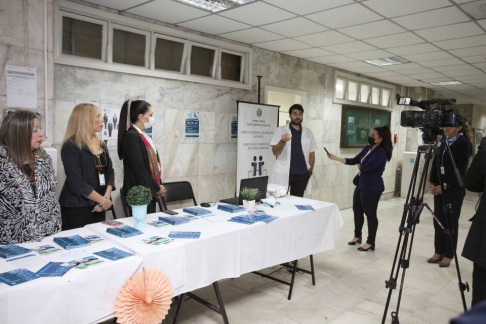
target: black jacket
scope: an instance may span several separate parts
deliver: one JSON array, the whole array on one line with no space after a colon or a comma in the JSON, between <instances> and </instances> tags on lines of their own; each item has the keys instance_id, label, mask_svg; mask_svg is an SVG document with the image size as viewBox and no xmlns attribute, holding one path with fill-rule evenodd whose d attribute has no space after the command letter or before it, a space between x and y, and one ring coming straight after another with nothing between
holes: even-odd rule
<instances>
[{"instance_id":1,"label":"black jacket","mask_svg":"<svg viewBox=\"0 0 486 324\"><path fill-rule=\"evenodd\" d=\"M486 268L486 198L484 194L486 191L486 137L484 137L481 142L478 152L474 158L472 163L466 174L464 181L465 187L469 190L475 192L482 192L483 197L482 198L477 211L474 217L463 249L462 256L476 263L481 267Z\"/></svg>"},{"instance_id":2,"label":"black jacket","mask_svg":"<svg viewBox=\"0 0 486 324\"><path fill-rule=\"evenodd\" d=\"M160 183L158 184L152 176L148 156L147 148L140 135L135 129L130 129L124 134L122 142L124 174L122 193L125 197L130 188L141 185L150 189L154 197L160 189Z\"/></svg>"},{"instance_id":3,"label":"black jacket","mask_svg":"<svg viewBox=\"0 0 486 324\"><path fill-rule=\"evenodd\" d=\"M95 202L85 197L94 190L103 196L107 186L100 186L99 179L99 174L95 167L95 160L91 151L85 146L80 150L74 142L66 142L61 149L61 157L66 175L66 179L61 192L59 201L62 207L87 207L94 206ZM102 147L106 154L107 161L105 177L105 181L106 185L111 185L115 191L115 182L113 166L107 147L104 143Z\"/></svg>"},{"instance_id":4,"label":"black jacket","mask_svg":"<svg viewBox=\"0 0 486 324\"><path fill-rule=\"evenodd\" d=\"M445 146L441 146L440 153L436 155L436 156L431 167L430 181L436 185L439 185L438 170L436 164L436 160L439 160L439 164L444 166L445 174L441 176L442 182L447 184L448 187L459 187L454 173L452 161L451 161L449 152L444 152ZM472 143L464 136L460 136L455 142L450 145L450 149L456 165L462 178L466 171L469 159L472 152Z\"/></svg>"}]
</instances>

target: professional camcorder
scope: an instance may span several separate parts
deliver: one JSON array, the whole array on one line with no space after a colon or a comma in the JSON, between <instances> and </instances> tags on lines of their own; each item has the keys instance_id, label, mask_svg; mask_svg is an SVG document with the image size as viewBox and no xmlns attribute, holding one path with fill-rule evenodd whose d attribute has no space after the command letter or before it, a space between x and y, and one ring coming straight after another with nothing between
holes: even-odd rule
<instances>
[{"instance_id":1,"label":"professional camcorder","mask_svg":"<svg viewBox=\"0 0 486 324\"><path fill-rule=\"evenodd\" d=\"M414 100L410 97L400 97L397 102L397 104L415 106L424 109L424 111L402 111L401 116L401 126L404 127L433 128L452 127L457 125L456 111L452 109L445 109L444 106L453 104L457 101L454 99L435 99L418 101ZM432 104L437 104L437 107L431 108Z\"/></svg>"}]
</instances>

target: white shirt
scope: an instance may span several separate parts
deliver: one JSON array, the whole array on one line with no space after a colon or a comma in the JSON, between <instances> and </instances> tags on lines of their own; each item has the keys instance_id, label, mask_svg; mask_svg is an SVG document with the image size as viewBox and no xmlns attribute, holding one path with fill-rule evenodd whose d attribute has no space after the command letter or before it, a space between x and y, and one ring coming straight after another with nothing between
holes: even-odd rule
<instances>
[{"instance_id":1,"label":"white shirt","mask_svg":"<svg viewBox=\"0 0 486 324\"><path fill-rule=\"evenodd\" d=\"M280 155L277 156L277 159L274 165L273 176L273 183L287 187L288 187L289 181L291 150L291 144L292 138L285 145ZM310 168L309 159L309 153L317 151L317 144L311 130L306 128L301 125L302 133L301 139L302 149L308 170ZM270 145L274 146L279 143L283 134L291 134L290 123L288 124L277 128L271 141ZM311 182L309 178L306 190L307 193L311 194Z\"/></svg>"}]
</instances>

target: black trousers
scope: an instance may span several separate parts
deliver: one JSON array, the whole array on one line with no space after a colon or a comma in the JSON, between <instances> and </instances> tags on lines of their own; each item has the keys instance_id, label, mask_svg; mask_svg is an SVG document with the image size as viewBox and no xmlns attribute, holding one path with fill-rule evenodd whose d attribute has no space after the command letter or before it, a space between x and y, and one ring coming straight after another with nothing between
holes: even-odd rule
<instances>
[{"instance_id":1,"label":"black trousers","mask_svg":"<svg viewBox=\"0 0 486 324\"><path fill-rule=\"evenodd\" d=\"M310 174L308 173L306 174L291 174L289 175L289 179L290 195L296 196L299 197L303 197L306 188L309 180L310 178Z\"/></svg>"},{"instance_id":2,"label":"black trousers","mask_svg":"<svg viewBox=\"0 0 486 324\"><path fill-rule=\"evenodd\" d=\"M454 242L454 247L457 248L458 232L458 223L465 194L465 190L461 188L449 188L443 193L446 204L452 204L452 212L449 216L449 227L452 232L451 234ZM436 221L434 221L435 236L434 237L434 246L436 254L443 255L447 258L452 259L454 255L454 251L452 247L450 236L445 234L444 231ZM434 213L443 226L447 226L445 214L443 207L443 203L441 195L434 196Z\"/></svg>"},{"instance_id":3,"label":"black trousers","mask_svg":"<svg viewBox=\"0 0 486 324\"><path fill-rule=\"evenodd\" d=\"M94 207L78 207L80 208L73 207L73 208L61 206L62 228L63 231L77 228L81 228L88 224L96 223L101 222L105 220L105 211L101 212L92 212Z\"/></svg>"},{"instance_id":4,"label":"black trousers","mask_svg":"<svg viewBox=\"0 0 486 324\"><path fill-rule=\"evenodd\" d=\"M486 268L481 267L475 263L474 264L472 279L472 306L486 300Z\"/></svg>"},{"instance_id":5,"label":"black trousers","mask_svg":"<svg viewBox=\"0 0 486 324\"><path fill-rule=\"evenodd\" d=\"M368 237L366 243L373 245L375 242L378 225L377 212L378 203L382 193L378 192L364 191L360 190L358 186L356 186L353 197L353 207L355 227L355 237L360 238L362 235L362 228L364 224L364 214L366 214L368 226Z\"/></svg>"}]
</instances>

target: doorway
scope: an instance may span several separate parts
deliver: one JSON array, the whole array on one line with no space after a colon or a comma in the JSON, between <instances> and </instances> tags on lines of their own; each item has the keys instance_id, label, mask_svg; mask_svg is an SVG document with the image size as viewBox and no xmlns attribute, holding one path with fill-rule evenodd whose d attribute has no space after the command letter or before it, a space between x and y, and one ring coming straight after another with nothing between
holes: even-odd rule
<instances>
[{"instance_id":1,"label":"doorway","mask_svg":"<svg viewBox=\"0 0 486 324\"><path fill-rule=\"evenodd\" d=\"M306 96L306 92L297 90L276 87L270 86L265 86L265 96L266 104L279 106L279 127L288 124L290 121L288 110L294 104L301 104L305 110ZM304 115L304 121L305 119L305 113Z\"/></svg>"}]
</instances>

